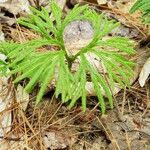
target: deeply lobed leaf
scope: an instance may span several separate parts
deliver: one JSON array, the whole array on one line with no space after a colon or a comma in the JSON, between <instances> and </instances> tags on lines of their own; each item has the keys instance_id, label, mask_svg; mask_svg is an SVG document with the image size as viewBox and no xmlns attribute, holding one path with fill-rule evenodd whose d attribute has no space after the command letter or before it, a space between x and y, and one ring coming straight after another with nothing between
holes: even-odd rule
<instances>
[{"instance_id":1,"label":"deeply lobed leaf","mask_svg":"<svg viewBox=\"0 0 150 150\"><path fill-rule=\"evenodd\" d=\"M134 54L133 45L127 38L115 37L107 40L103 40L103 37L107 35L110 31L119 25L118 23L108 19L102 15L97 14L96 12L90 9L87 5L83 6L76 5L67 15L63 20L62 15L62 11L53 0L51 3L51 11L52 15L56 22L54 25L53 19L50 19L49 13L44 7L39 10L31 7L32 14L27 18L22 18L17 21L22 25L28 27L41 34L42 38L29 41L22 44L15 43L11 42L7 42L1 43L0 48L0 52L6 54L9 61L8 66L11 70L9 74L19 74L14 81L16 83L28 77L29 81L25 88L26 91L31 92L38 82L40 84L40 88L39 92L37 96L37 103L41 100L48 85L55 81L56 86L55 94L57 98L60 94L61 96L62 102L70 102L69 108L72 108L77 102L81 97L82 108L85 112L86 108L86 98L87 92L85 88L87 80L87 74L90 75L90 79L92 83L100 105L102 113L104 113L106 109L105 106L105 101L102 92L103 90L107 96L111 109L113 106L112 89L115 83L119 83L122 87L130 85L130 78L132 75L132 69L133 63L125 59L123 55L129 55ZM64 45L63 34L65 27L70 23L75 20L84 20L88 20L92 24L94 32L93 38L89 44L83 48L74 56L69 57L67 53ZM89 52L95 54L99 59L99 63L103 64L107 72L102 74L98 70L86 57ZM58 51L54 51L38 52L37 48L43 47L53 45L58 47ZM79 65L75 73L72 72L71 67L72 63L77 59L80 61Z\"/></svg>"}]
</instances>

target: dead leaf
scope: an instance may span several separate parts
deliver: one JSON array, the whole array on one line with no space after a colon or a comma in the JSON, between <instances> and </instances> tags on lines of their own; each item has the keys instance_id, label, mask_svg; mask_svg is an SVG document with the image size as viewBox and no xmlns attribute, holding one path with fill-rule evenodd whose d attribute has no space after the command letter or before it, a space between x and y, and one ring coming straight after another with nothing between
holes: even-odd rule
<instances>
[{"instance_id":1,"label":"dead leaf","mask_svg":"<svg viewBox=\"0 0 150 150\"><path fill-rule=\"evenodd\" d=\"M16 96L16 100L20 105L21 109L25 111L28 105L29 99L29 95L20 84L19 84L17 88Z\"/></svg>"},{"instance_id":2,"label":"dead leaf","mask_svg":"<svg viewBox=\"0 0 150 150\"><path fill-rule=\"evenodd\" d=\"M97 3L100 5L106 4L107 2L107 0L97 0Z\"/></svg>"},{"instance_id":3,"label":"dead leaf","mask_svg":"<svg viewBox=\"0 0 150 150\"><path fill-rule=\"evenodd\" d=\"M85 149L90 150L99 150L104 149L102 150L106 149L106 144L107 146L105 139L104 141L103 137L97 137L93 143L92 142L92 146L87 145L87 148Z\"/></svg>"},{"instance_id":4,"label":"dead leaf","mask_svg":"<svg viewBox=\"0 0 150 150\"><path fill-rule=\"evenodd\" d=\"M0 150L8 150L9 146L8 142L7 141L2 139L1 141L0 139Z\"/></svg>"},{"instance_id":5,"label":"dead leaf","mask_svg":"<svg viewBox=\"0 0 150 150\"><path fill-rule=\"evenodd\" d=\"M7 84L8 78L4 77L0 77L0 94L1 92L0 101L0 111L1 115L0 116L0 136L4 136L5 133L9 132L11 128L10 129L11 121L11 112L7 111L4 110L8 107L9 107L9 102L8 98L6 102L7 93L8 95L7 91L8 93ZM0 60L5 60L5 56L2 54L0 54ZM6 87L6 91L5 89Z\"/></svg>"},{"instance_id":6,"label":"dead leaf","mask_svg":"<svg viewBox=\"0 0 150 150\"><path fill-rule=\"evenodd\" d=\"M8 0L0 0L0 3L3 3L7 1Z\"/></svg>"},{"instance_id":7,"label":"dead leaf","mask_svg":"<svg viewBox=\"0 0 150 150\"><path fill-rule=\"evenodd\" d=\"M4 34L1 30L0 33L0 41L4 41L5 37L4 39Z\"/></svg>"},{"instance_id":8,"label":"dead leaf","mask_svg":"<svg viewBox=\"0 0 150 150\"><path fill-rule=\"evenodd\" d=\"M26 147L25 135L20 135L21 138L15 137L17 136L11 135L13 136L6 138L8 139L1 139L0 142L0 150L9 150L7 149L12 150L19 150L28 149L28 147Z\"/></svg>"},{"instance_id":9,"label":"dead leaf","mask_svg":"<svg viewBox=\"0 0 150 150\"><path fill-rule=\"evenodd\" d=\"M0 99L0 114L1 112L0 119L0 136L4 136L5 134L11 130L12 116L11 110L9 110L14 99L14 92L13 85L9 84L8 83L8 78L4 77L1 77L0 80L0 94L1 92Z\"/></svg>"},{"instance_id":10,"label":"dead leaf","mask_svg":"<svg viewBox=\"0 0 150 150\"><path fill-rule=\"evenodd\" d=\"M86 82L86 86L84 87L86 87L87 95L90 96L95 96L96 94L94 89L93 84L92 82ZM121 88L116 82L115 85L113 86L115 86L112 91L113 96L114 95L118 93L121 89ZM101 86L99 86L101 90L101 92L103 96L107 96L104 90Z\"/></svg>"},{"instance_id":11,"label":"dead leaf","mask_svg":"<svg viewBox=\"0 0 150 150\"><path fill-rule=\"evenodd\" d=\"M70 145L74 140L73 138L70 138L65 135L66 134L62 134L59 132L54 131L52 132L46 132L43 137L43 141L46 149L53 149L51 150L56 149L63 149Z\"/></svg>"},{"instance_id":12,"label":"dead leaf","mask_svg":"<svg viewBox=\"0 0 150 150\"><path fill-rule=\"evenodd\" d=\"M9 25L10 26L11 26L17 21L13 18L11 18L7 16L6 17L4 13L0 13L0 23L5 23Z\"/></svg>"},{"instance_id":13,"label":"dead leaf","mask_svg":"<svg viewBox=\"0 0 150 150\"><path fill-rule=\"evenodd\" d=\"M5 8L7 10L11 13L15 15L16 15L21 12L24 11L28 13L30 13L29 7L29 3L28 0L8 0L4 2L0 2L0 6L1 8Z\"/></svg>"},{"instance_id":14,"label":"dead leaf","mask_svg":"<svg viewBox=\"0 0 150 150\"><path fill-rule=\"evenodd\" d=\"M139 79L139 83L142 88L144 86L147 79L150 74L150 56L147 61L145 63L140 73Z\"/></svg>"},{"instance_id":15,"label":"dead leaf","mask_svg":"<svg viewBox=\"0 0 150 150\"><path fill-rule=\"evenodd\" d=\"M131 8L136 1L137 0L131 0L133 1L129 0L119 0L115 1L112 0L108 1L108 5L110 8L114 8L118 9L122 12L125 13L129 13L130 8Z\"/></svg>"},{"instance_id":16,"label":"dead leaf","mask_svg":"<svg viewBox=\"0 0 150 150\"><path fill-rule=\"evenodd\" d=\"M62 10L63 10L66 4L66 0L56 0L57 3Z\"/></svg>"},{"instance_id":17,"label":"dead leaf","mask_svg":"<svg viewBox=\"0 0 150 150\"><path fill-rule=\"evenodd\" d=\"M2 137L8 132L11 130L12 116L11 110L9 110L9 108L11 105L13 101L15 94L14 96L14 91L13 86L10 82L9 84L8 81L9 77L1 76L0 77L0 94L1 92L0 97L0 136L2 136ZM3 60L3 62L6 58L6 56L2 54L0 54L0 60Z\"/></svg>"}]
</instances>

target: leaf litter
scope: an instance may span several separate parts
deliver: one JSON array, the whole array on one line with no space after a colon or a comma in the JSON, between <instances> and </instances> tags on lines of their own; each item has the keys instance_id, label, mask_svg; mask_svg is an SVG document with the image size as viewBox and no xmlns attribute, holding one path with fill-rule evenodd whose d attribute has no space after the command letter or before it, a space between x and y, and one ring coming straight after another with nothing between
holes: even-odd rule
<instances>
[{"instance_id":1,"label":"leaf litter","mask_svg":"<svg viewBox=\"0 0 150 150\"><path fill-rule=\"evenodd\" d=\"M133 149L146 150L150 149L150 106L149 98L150 90L148 81L143 88L140 87L137 78L142 68L141 74L145 74L141 81L145 83L148 76L149 65L144 65L148 57L150 56L147 48L137 48L137 56L130 58L134 60L138 63L135 69L135 77L132 81L131 89L121 90L119 89L114 95L116 108L112 110L108 110L106 116L101 116L96 104L95 97L89 97L88 109L84 114L78 104L73 110L68 110L66 107L53 97L53 91L47 90L44 100L39 106L35 106L34 100L36 93L36 89L30 97L23 92L21 84L18 88L19 93L18 94L15 101L11 98L5 98L5 101L1 110L5 116L1 115L1 117L4 121L4 130L1 130L1 145L0 149L4 150L7 149L37 149L41 150L50 149L85 149L89 150L114 149ZM117 31L113 31L110 36L119 35L131 38L137 40L142 38L147 32L146 27L141 24L139 20L137 20L138 15L137 13L133 22L131 15L126 15L128 7L131 7L130 3L120 0L115 3L115 8L111 7L112 11L106 9L103 12L116 19L122 23L121 27ZM81 39L78 43L72 40L76 38L67 38L74 44L73 48L80 43L80 45L88 43L92 33L88 25L78 21L77 26L80 25L80 29L76 31L74 37L81 37ZM35 38L37 35L31 31L27 32L27 30L21 27L17 27L16 31L11 25L15 23L15 21L10 25L9 30L4 31L5 36L8 31L14 31L8 34L16 40L20 41L14 33L19 35L25 39ZM21 105L19 99L23 98L27 99L26 105ZM109 8L108 2L103 1L103 4L97 1L97 4L101 5L105 5ZM9 92L14 98L14 87ZM10 13L14 13L8 7L3 5ZM2 23L8 23L12 18L7 17L8 21ZM14 9L16 15L20 11ZM10 3L9 4L13 9L14 4ZM70 36L73 32L70 26ZM5 83L7 85L8 79L4 79ZM64 2L62 8L66 7ZM122 9L123 5L125 9ZM90 33L91 35L85 35ZM3 38L3 31L2 36ZM89 91L93 94L90 90Z\"/></svg>"}]
</instances>

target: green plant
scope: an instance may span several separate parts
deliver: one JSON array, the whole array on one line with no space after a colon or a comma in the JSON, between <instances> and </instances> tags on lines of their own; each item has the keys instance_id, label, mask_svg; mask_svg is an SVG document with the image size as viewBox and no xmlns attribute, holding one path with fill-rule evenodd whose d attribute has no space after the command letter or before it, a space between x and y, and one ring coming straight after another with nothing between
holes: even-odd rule
<instances>
[{"instance_id":1,"label":"green plant","mask_svg":"<svg viewBox=\"0 0 150 150\"><path fill-rule=\"evenodd\" d=\"M130 11L132 13L138 10L141 10L143 13L142 19L144 23L150 23L150 0L137 0L137 1L132 7Z\"/></svg>"},{"instance_id":2,"label":"green plant","mask_svg":"<svg viewBox=\"0 0 150 150\"><path fill-rule=\"evenodd\" d=\"M119 25L119 24L112 20L108 20L107 18L102 15L97 14L96 12L90 9L87 5L83 6L76 5L63 19L62 10L52 0L51 5L51 12L55 20L55 25L51 19L50 19L48 11L44 8L38 10L32 7L31 9L32 13L26 18L22 18L17 21L22 25L28 27L41 34L41 38L32 40L25 43L6 42L2 42L0 46L0 52L7 56L7 65L11 71L10 70L10 74L17 74L17 78L13 81L16 83L28 77L29 81L25 88L26 91L31 92L37 83L41 83L41 87L37 96L37 103L41 100L48 85L51 81L55 79L56 83L56 89L55 93L56 97L61 96L62 102L70 102L69 108L73 107L80 97L82 102L82 107L85 112L86 108L86 94L85 85L87 80L87 74L89 75L92 82L99 101L102 113L106 112L105 111L105 102L103 96L101 92L102 87L108 98L111 108L113 108L113 101L112 97L111 88L113 89L115 82L119 83L122 87L129 86L130 82L130 78L133 74L132 67L133 63L124 58L125 53L129 55L134 54L133 43L126 38L120 37L112 37L111 39L103 40L103 37L107 35L111 31ZM67 53L67 51L64 45L63 33L66 26L74 20L88 20L92 24L94 31L93 39L88 45L81 49L76 55L70 56ZM95 54L100 60L104 65L108 73L102 74L86 59L85 54L88 54L89 52ZM59 50L55 51L38 52L36 48L42 47L47 45L54 45L59 47ZM75 73L72 73L71 69L73 63L78 57L80 60L80 64Z\"/></svg>"}]
</instances>

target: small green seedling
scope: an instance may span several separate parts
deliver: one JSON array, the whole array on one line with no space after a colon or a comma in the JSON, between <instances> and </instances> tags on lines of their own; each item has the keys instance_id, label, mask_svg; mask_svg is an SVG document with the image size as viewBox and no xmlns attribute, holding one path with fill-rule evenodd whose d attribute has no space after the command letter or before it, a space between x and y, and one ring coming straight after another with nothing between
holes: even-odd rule
<instances>
[{"instance_id":1,"label":"small green seedling","mask_svg":"<svg viewBox=\"0 0 150 150\"><path fill-rule=\"evenodd\" d=\"M24 43L6 42L1 42L0 47L0 52L7 56L7 61L3 64L7 64L11 75L15 74L17 76L13 83L16 83L24 79L29 79L29 81L25 88L26 91L31 92L37 83L41 83L40 89L38 93L36 98L36 102L39 103L43 96L48 85L54 80L56 81L55 87L56 85L55 93L56 97L61 96L62 102L66 102L70 103L68 108L71 108L81 99L83 111L87 110L86 109L87 98L87 92L85 88L86 82L90 79L92 83L100 105L101 111L103 114L105 111L105 103L103 95L101 90L105 91L111 108L113 108L113 104L112 91L115 83L117 83L124 88L126 86L130 86L130 78L133 74L133 63L126 59L124 55L131 55L135 53L133 49L133 44L128 38L120 37L113 37L109 39L103 39L103 37L107 35L115 28L119 26L119 24L113 20L109 20L105 17L96 13L95 11L90 9L87 5L83 6L76 5L64 18L62 11L57 4L53 1L51 1L51 5L50 7L53 20L50 17L49 13L46 9L42 7L40 11L32 7L31 9L32 13L28 17L19 19L18 23L37 32L41 34L41 38L28 41ZM69 56L65 47L63 36L64 31L66 26L76 20L84 20L89 21L92 25L94 32L93 38L89 44L82 48L80 50L78 53L72 56ZM92 53L97 56L107 72L104 74L100 73L87 59L85 54ZM36 50L41 47L45 47L48 45L58 46L58 51L50 51L40 52ZM80 59L80 63L75 73L71 71L72 65L76 59Z\"/></svg>"}]
</instances>

